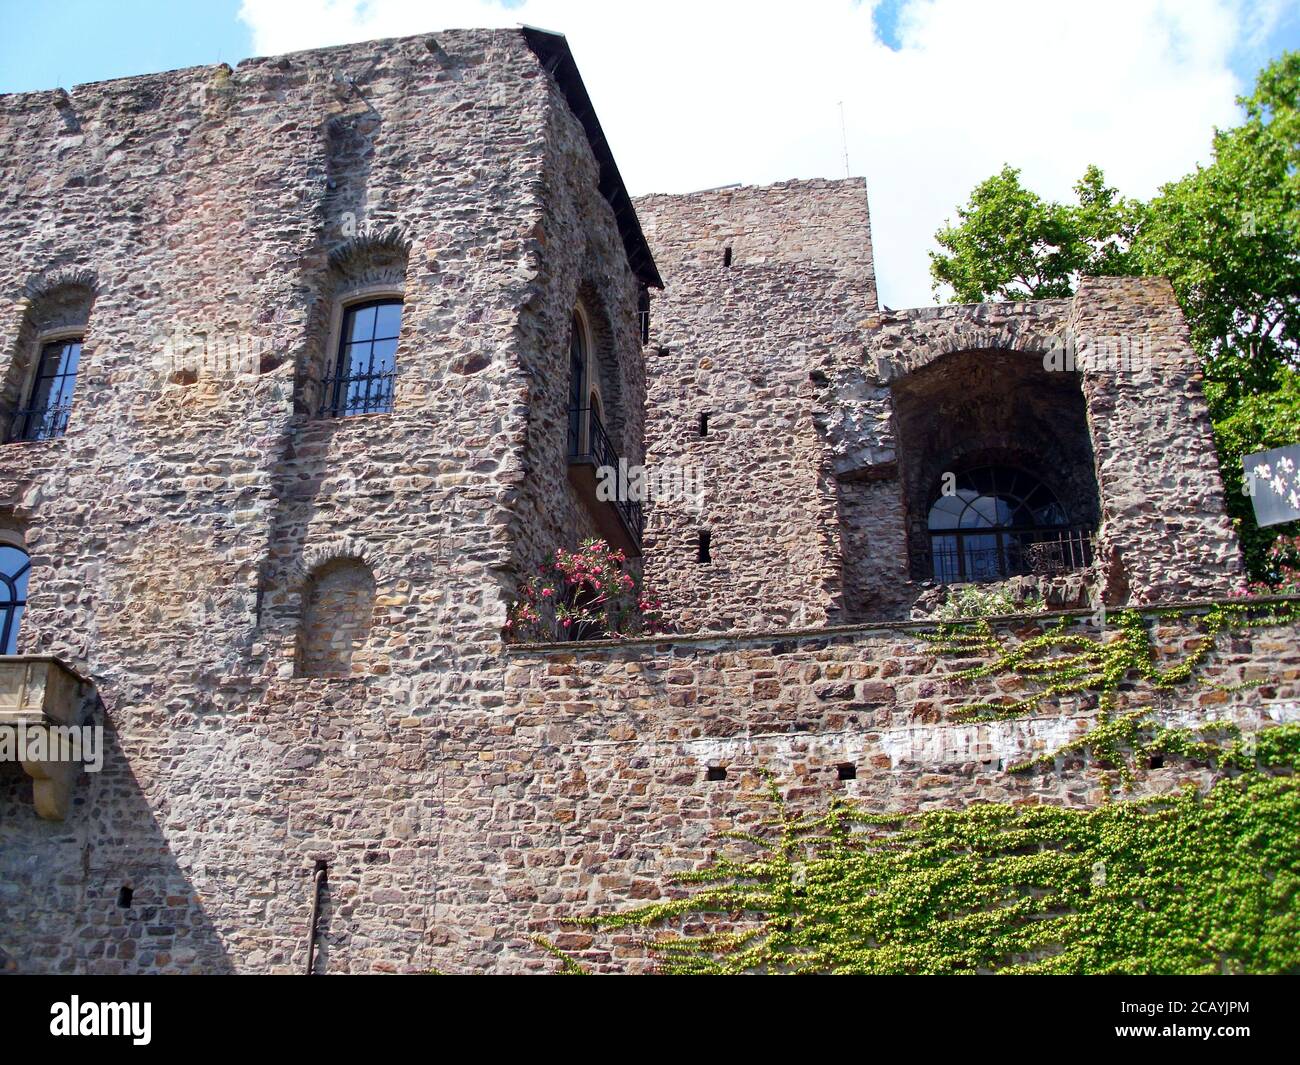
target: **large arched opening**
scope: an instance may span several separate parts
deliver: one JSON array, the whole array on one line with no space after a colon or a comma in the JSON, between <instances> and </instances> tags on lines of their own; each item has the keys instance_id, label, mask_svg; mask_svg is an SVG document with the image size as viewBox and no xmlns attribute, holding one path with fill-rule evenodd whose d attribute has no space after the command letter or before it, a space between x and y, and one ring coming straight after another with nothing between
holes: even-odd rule
<instances>
[{"instance_id":1,"label":"large arched opening","mask_svg":"<svg viewBox=\"0 0 1300 1065\"><path fill-rule=\"evenodd\" d=\"M1041 354L1010 351L970 351L948 354L891 383L911 572L914 579L951 583L997 580L1020 574L1084 568L1092 562L1091 538L1099 521L1099 492L1086 406L1079 373L1045 370Z\"/></svg>"}]
</instances>

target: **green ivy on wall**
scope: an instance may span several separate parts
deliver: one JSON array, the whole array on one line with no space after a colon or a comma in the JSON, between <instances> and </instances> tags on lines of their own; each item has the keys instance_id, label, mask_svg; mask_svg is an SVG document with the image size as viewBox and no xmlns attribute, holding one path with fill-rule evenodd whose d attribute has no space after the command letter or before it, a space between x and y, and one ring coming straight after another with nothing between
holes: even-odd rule
<instances>
[{"instance_id":1,"label":"green ivy on wall","mask_svg":"<svg viewBox=\"0 0 1300 1065\"><path fill-rule=\"evenodd\" d=\"M1079 618L1061 617L1041 633L1016 642L1004 638L988 620L943 625L933 634L920 634L938 655L963 658L986 657L988 661L947 675L947 680L964 681L1007 676L1019 677L1032 689L1027 696L957 705L948 709L948 716L957 721L995 720L1025 716L1050 699L1075 696L1096 696L1099 705L1094 727L1081 737L1056 750L1008 767L1009 771L1021 771L1084 750L1101 763L1114 768L1125 787L1133 783L1132 761L1158 753L1171 753L1236 765L1240 752L1204 741L1203 735L1227 734L1242 739L1235 726L1212 721L1197 734L1159 727L1152 719L1155 710L1149 706L1115 717L1116 696L1123 685L1144 682L1155 692L1169 693L1191 683L1227 691L1253 686L1259 681L1226 686L1214 684L1197 675L1224 632L1282 624L1300 619L1300 600L1269 600L1213 605L1198 614L1185 610L1160 611L1155 617L1166 620L1196 618L1203 630L1199 643L1181 661L1164 669L1160 667L1147 621L1137 610L1120 610L1109 616L1104 630L1095 635L1078 629Z\"/></svg>"},{"instance_id":2,"label":"green ivy on wall","mask_svg":"<svg viewBox=\"0 0 1300 1065\"><path fill-rule=\"evenodd\" d=\"M755 832L729 832L725 838L742 853L723 853L702 869L671 877L682 897L575 922L608 934L644 929L644 948L665 974L795 973L1300 973L1300 741L1300 726L1284 725L1256 734L1253 767L1200 793L1191 787L1169 798L1111 803L1091 810L994 804L908 816L872 814L840 798L812 816L789 809L774 782L767 782L772 813ZM562 954L567 972L583 972L578 960Z\"/></svg>"}]
</instances>

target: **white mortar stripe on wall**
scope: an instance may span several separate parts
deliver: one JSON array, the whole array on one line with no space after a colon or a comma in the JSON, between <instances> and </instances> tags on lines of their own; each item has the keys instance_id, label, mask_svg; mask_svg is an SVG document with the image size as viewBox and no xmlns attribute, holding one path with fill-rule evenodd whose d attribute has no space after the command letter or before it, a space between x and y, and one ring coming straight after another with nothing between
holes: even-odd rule
<instances>
[{"instance_id":1,"label":"white mortar stripe on wall","mask_svg":"<svg viewBox=\"0 0 1300 1065\"><path fill-rule=\"evenodd\" d=\"M960 724L915 726L885 730L880 735L880 747L890 758L892 768L905 764L940 764L962 761L999 759L1006 763L1014 763L1062 748L1096 726L1096 718L1052 716ZM1222 714L1195 709L1172 711L1156 711L1154 715L1164 726L1196 729L1222 720L1240 726L1258 725L1266 721L1278 724L1300 721L1300 701L1277 701L1234 707Z\"/></svg>"}]
</instances>

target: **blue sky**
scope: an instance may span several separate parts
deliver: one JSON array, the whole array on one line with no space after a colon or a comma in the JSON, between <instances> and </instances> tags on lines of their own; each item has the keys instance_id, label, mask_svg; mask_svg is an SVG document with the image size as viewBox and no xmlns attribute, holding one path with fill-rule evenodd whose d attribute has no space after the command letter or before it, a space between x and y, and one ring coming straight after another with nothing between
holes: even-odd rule
<instances>
[{"instance_id":1,"label":"blue sky","mask_svg":"<svg viewBox=\"0 0 1300 1065\"><path fill-rule=\"evenodd\" d=\"M1090 162L1126 194L1146 198L1208 158L1212 128L1236 123L1235 95L1249 89L1260 66L1286 49L1300 49L1300 0L953 0L694 0L435 0L0 0L0 92L28 91L326 45L467 26L537 25L566 32L631 193L686 191L736 182L757 184L798 177L842 177L846 140L851 172L868 180L882 301L896 307L931 303L927 253L933 234L978 181L1011 162L1041 194L1063 199Z\"/></svg>"},{"instance_id":2,"label":"blue sky","mask_svg":"<svg viewBox=\"0 0 1300 1065\"><path fill-rule=\"evenodd\" d=\"M255 53L251 27L239 18L240 0L48 0L0 0L0 19L5 31L0 38L0 92L24 92L222 61L232 64ZM1243 82L1251 80L1258 67L1283 51L1300 49L1300 2L1282 5L1280 21L1261 41L1235 50L1232 68ZM892 49L899 48L898 19L906 0L882 0L873 10L872 21L880 40ZM501 7L520 11L523 0L502 0ZM432 22L436 22L437 3L428 3Z\"/></svg>"},{"instance_id":3,"label":"blue sky","mask_svg":"<svg viewBox=\"0 0 1300 1065\"><path fill-rule=\"evenodd\" d=\"M234 63L253 54L252 30L238 18L240 0L43 0L0 0L0 93L32 91L138 74L220 62Z\"/></svg>"}]
</instances>

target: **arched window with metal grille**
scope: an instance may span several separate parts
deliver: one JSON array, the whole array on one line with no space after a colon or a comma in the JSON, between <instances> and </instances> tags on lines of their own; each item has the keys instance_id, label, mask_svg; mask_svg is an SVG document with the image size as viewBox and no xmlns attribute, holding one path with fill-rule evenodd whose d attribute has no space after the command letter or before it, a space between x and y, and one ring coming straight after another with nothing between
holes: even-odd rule
<instances>
[{"instance_id":1,"label":"arched window with metal grille","mask_svg":"<svg viewBox=\"0 0 1300 1065\"><path fill-rule=\"evenodd\" d=\"M569 376L569 405L568 454L572 456L583 454L585 445L585 403L587 396L588 364L588 347L585 322L576 310L571 319L571 328L569 340L570 371Z\"/></svg>"},{"instance_id":2,"label":"arched window with metal grille","mask_svg":"<svg viewBox=\"0 0 1300 1065\"><path fill-rule=\"evenodd\" d=\"M22 616L26 605L30 560L25 550L13 544L0 544L0 653L7 655L15 654Z\"/></svg>"},{"instance_id":3,"label":"arched window with metal grille","mask_svg":"<svg viewBox=\"0 0 1300 1065\"><path fill-rule=\"evenodd\" d=\"M987 581L1033 572L1077 569L1092 564L1091 540L1086 530L1072 528L1066 510L1047 486L1026 471L1009 467L985 466L943 476L935 491L928 518L933 578L940 583Z\"/></svg>"}]
</instances>

